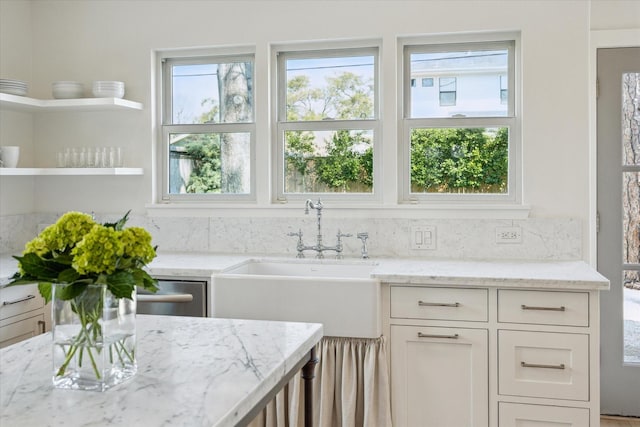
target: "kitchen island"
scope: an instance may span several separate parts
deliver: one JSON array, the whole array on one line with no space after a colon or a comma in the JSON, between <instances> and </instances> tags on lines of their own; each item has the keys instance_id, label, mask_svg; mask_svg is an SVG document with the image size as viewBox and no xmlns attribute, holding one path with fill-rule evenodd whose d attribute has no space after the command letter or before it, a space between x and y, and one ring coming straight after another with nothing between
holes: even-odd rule
<instances>
[{"instance_id":1,"label":"kitchen island","mask_svg":"<svg viewBox=\"0 0 640 427\"><path fill-rule=\"evenodd\" d=\"M140 315L137 319L137 355L138 371L134 378L103 393L97 392L54 389L52 385L51 333L43 334L0 350L0 426L74 426L97 425L130 426L136 425L207 426L230 426L243 425L250 421L285 383L311 358L311 351L322 337L322 324Z\"/></svg>"}]
</instances>

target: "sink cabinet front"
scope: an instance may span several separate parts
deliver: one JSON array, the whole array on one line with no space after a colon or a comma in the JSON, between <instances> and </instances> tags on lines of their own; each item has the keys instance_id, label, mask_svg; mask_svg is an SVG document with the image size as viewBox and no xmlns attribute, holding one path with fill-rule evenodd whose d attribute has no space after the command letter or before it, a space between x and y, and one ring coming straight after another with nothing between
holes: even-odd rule
<instances>
[{"instance_id":1,"label":"sink cabinet front","mask_svg":"<svg viewBox=\"0 0 640 427\"><path fill-rule=\"evenodd\" d=\"M590 289L557 289L509 286L509 282L500 282L486 288L467 286L449 286L384 283L382 287L384 331L390 338L390 346L393 425L401 427L464 426L516 427L525 425L599 427L600 406L599 371L599 291Z\"/></svg>"}]
</instances>

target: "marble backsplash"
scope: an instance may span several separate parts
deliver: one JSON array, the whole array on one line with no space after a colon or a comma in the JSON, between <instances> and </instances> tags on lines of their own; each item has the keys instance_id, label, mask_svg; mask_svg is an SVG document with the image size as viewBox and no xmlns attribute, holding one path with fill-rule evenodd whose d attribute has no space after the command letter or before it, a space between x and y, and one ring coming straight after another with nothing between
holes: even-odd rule
<instances>
[{"instance_id":1,"label":"marble backsplash","mask_svg":"<svg viewBox=\"0 0 640 427\"><path fill-rule=\"evenodd\" d=\"M360 257L361 242L354 236L359 232L369 232L368 249L370 257L399 257L441 259L570 260L582 260L582 223L577 219L533 218L518 220L476 219L435 219L421 220L401 218L378 218L372 219L352 218L336 219L324 218L323 223L324 245L335 245L338 229L353 236L343 238L344 257ZM248 254L296 255L296 238L288 236L289 232L303 231L305 245L315 244L316 228L315 217L311 216L298 219L279 217L157 217L133 215L128 224L146 228L153 235L153 243L158 246L158 251L176 251ZM25 245L44 225L55 222L60 214L29 214L25 215L12 215L0 217L0 254L20 253ZM427 250L411 250L410 245L410 228L416 225L427 225L436 227L436 248ZM500 226L519 226L522 230L522 243L496 243L496 229ZM96 219L101 222L116 220L115 216L97 215ZM314 257L313 253L307 252L307 257Z\"/></svg>"}]
</instances>

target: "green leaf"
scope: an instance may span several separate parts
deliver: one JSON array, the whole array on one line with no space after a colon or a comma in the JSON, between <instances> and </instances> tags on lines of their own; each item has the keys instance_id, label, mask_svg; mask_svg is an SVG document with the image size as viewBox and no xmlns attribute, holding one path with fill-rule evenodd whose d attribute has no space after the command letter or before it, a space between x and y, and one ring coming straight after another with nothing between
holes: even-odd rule
<instances>
[{"instance_id":1,"label":"green leaf","mask_svg":"<svg viewBox=\"0 0 640 427\"><path fill-rule=\"evenodd\" d=\"M41 295L44 299L46 304L50 302L52 298L52 284L49 282L42 282L38 283L38 288Z\"/></svg>"},{"instance_id":2,"label":"green leaf","mask_svg":"<svg viewBox=\"0 0 640 427\"><path fill-rule=\"evenodd\" d=\"M135 283L134 276L129 272L125 271L121 271L113 274L107 277L107 286L110 292L117 298L126 298L131 299L133 293L135 289Z\"/></svg>"},{"instance_id":3,"label":"green leaf","mask_svg":"<svg viewBox=\"0 0 640 427\"><path fill-rule=\"evenodd\" d=\"M59 263L54 260L46 260L33 253L29 253L21 257L14 256L20 263L21 267L24 272L23 276L28 276L36 278L39 280L48 281L52 281L57 279L59 273L63 270L67 268L67 266Z\"/></svg>"},{"instance_id":4,"label":"green leaf","mask_svg":"<svg viewBox=\"0 0 640 427\"><path fill-rule=\"evenodd\" d=\"M67 268L69 269L64 270L59 274L57 279L59 283L72 283L76 281L80 276L78 272L71 268Z\"/></svg>"},{"instance_id":5,"label":"green leaf","mask_svg":"<svg viewBox=\"0 0 640 427\"><path fill-rule=\"evenodd\" d=\"M55 295L57 299L65 300L69 300L74 298L82 293L86 289L86 285L81 283L72 283L67 285L61 284L56 284L56 290Z\"/></svg>"},{"instance_id":6,"label":"green leaf","mask_svg":"<svg viewBox=\"0 0 640 427\"><path fill-rule=\"evenodd\" d=\"M154 293L158 291L157 280L152 277L144 270L138 269L133 272L133 277L134 275L136 285L150 292Z\"/></svg>"},{"instance_id":7,"label":"green leaf","mask_svg":"<svg viewBox=\"0 0 640 427\"><path fill-rule=\"evenodd\" d=\"M113 228L118 231L121 231L128 220L128 217L131 211L129 209L121 219L114 223L105 223L104 226L107 227Z\"/></svg>"}]
</instances>

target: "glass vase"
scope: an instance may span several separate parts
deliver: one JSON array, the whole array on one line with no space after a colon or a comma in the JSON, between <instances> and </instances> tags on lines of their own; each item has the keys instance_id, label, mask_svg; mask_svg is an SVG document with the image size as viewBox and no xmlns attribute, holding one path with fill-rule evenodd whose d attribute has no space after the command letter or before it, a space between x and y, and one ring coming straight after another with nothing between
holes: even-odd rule
<instances>
[{"instance_id":1,"label":"glass vase","mask_svg":"<svg viewBox=\"0 0 640 427\"><path fill-rule=\"evenodd\" d=\"M136 346L136 327L135 322L136 308L135 291L131 299L114 297L105 285L87 285L84 291L71 299L66 300L60 299L62 284L52 284L53 376L53 383L56 388L99 391L104 391L133 377L137 369L135 354Z\"/></svg>"}]
</instances>

